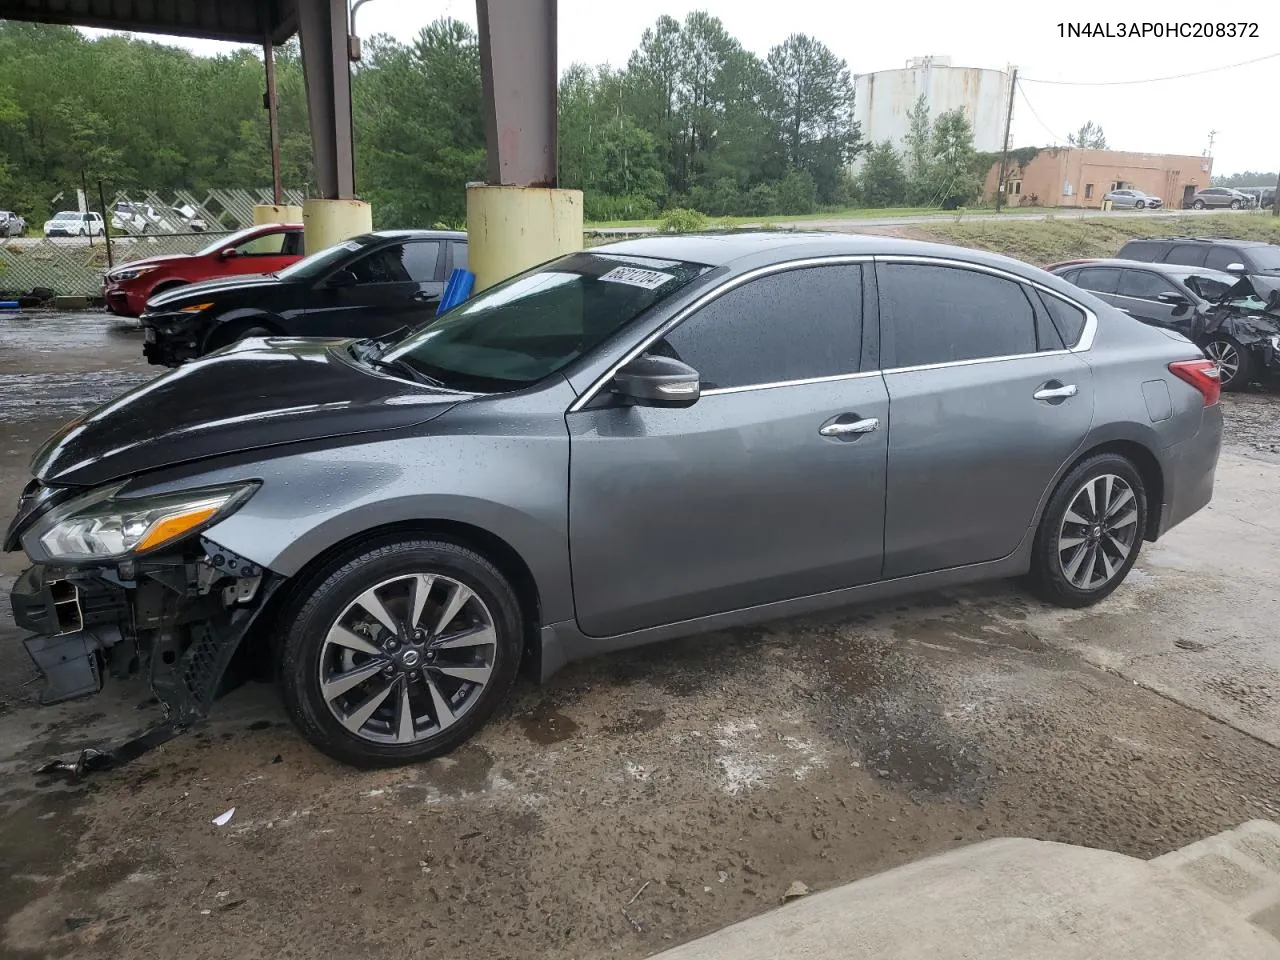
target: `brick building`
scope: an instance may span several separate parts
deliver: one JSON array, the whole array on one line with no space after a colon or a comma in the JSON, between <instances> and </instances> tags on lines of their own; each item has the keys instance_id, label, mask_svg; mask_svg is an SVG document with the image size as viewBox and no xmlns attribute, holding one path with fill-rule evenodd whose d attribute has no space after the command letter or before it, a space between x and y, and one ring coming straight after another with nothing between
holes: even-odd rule
<instances>
[{"instance_id":1,"label":"brick building","mask_svg":"<svg viewBox=\"0 0 1280 960\"><path fill-rule=\"evenodd\" d=\"M1182 208L1196 191L1211 185L1212 157L1137 153L1067 147L1048 147L1042 149L1021 167L1010 161L1011 170L1007 171L1007 202L1011 205L1028 205L1100 208L1103 197L1112 189L1131 188L1160 197L1167 208ZM983 197L989 200L994 198L999 175L998 161L987 174Z\"/></svg>"}]
</instances>

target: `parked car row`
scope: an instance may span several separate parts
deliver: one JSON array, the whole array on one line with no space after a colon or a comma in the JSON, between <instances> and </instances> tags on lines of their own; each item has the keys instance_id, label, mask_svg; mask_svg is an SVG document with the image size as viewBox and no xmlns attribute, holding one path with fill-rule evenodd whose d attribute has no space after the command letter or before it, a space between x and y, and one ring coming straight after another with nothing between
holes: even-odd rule
<instances>
[{"instance_id":1,"label":"parked car row","mask_svg":"<svg viewBox=\"0 0 1280 960\"><path fill-rule=\"evenodd\" d=\"M1050 266L1046 269L1143 322L1180 333L1198 345L1216 365L1223 390L1237 390L1253 382L1280 380L1280 247L1259 242L1204 238L1177 237L1130 240L1113 259L1077 260Z\"/></svg>"}]
</instances>

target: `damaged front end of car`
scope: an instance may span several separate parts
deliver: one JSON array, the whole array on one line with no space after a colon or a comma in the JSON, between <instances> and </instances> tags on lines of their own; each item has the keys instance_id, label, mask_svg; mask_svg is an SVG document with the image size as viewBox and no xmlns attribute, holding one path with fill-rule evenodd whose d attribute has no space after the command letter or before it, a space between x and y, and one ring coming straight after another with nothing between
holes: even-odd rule
<instances>
[{"instance_id":1,"label":"damaged front end of car","mask_svg":"<svg viewBox=\"0 0 1280 960\"><path fill-rule=\"evenodd\" d=\"M189 728L207 715L234 654L284 579L204 536L210 527L242 506L259 487L252 482L140 497L127 497L121 485L75 495L32 482L5 540L6 549L23 548L34 564L19 577L10 596L15 623L32 634L23 644L45 682L38 699L46 706L99 693L107 676L117 679L143 678L164 710L163 722L134 739L106 751L88 751L74 764L75 772L121 763Z\"/></svg>"},{"instance_id":2,"label":"damaged front end of car","mask_svg":"<svg viewBox=\"0 0 1280 960\"><path fill-rule=\"evenodd\" d=\"M1251 360L1250 367L1261 381L1280 381L1280 277L1243 276L1217 299L1204 318L1204 329L1200 339L1207 340L1219 335L1230 337L1249 353Z\"/></svg>"}]
</instances>

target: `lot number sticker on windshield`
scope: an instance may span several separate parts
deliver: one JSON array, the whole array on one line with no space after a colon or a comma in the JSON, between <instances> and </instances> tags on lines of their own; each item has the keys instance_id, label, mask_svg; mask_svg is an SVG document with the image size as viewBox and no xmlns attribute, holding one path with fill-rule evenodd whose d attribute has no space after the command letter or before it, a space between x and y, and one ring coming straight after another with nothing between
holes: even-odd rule
<instances>
[{"instance_id":1,"label":"lot number sticker on windshield","mask_svg":"<svg viewBox=\"0 0 1280 960\"><path fill-rule=\"evenodd\" d=\"M674 278L670 275L656 271L620 266L614 268L599 277L602 281L622 283L647 289L656 289Z\"/></svg>"}]
</instances>

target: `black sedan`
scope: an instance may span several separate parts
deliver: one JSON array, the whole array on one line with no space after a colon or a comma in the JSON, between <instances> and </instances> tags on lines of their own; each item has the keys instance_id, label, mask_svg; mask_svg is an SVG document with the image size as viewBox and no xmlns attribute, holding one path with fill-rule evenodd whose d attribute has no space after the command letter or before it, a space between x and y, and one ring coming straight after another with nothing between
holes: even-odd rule
<instances>
[{"instance_id":1,"label":"black sedan","mask_svg":"<svg viewBox=\"0 0 1280 960\"><path fill-rule=\"evenodd\" d=\"M1193 341L1218 365L1223 389L1238 389L1251 382L1280 379L1280 280L1263 277L1240 277L1224 272L1194 267L1116 259L1065 262L1048 268L1051 272L1092 293L1142 322L1178 331Z\"/></svg>"},{"instance_id":2,"label":"black sedan","mask_svg":"<svg viewBox=\"0 0 1280 960\"><path fill-rule=\"evenodd\" d=\"M278 273L213 280L184 286L152 297L140 319L145 339L144 354L151 363L172 367L250 337L377 337L433 318L452 269L467 267L466 233L441 231L388 231L363 234L304 258Z\"/></svg>"}]
</instances>

